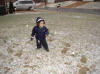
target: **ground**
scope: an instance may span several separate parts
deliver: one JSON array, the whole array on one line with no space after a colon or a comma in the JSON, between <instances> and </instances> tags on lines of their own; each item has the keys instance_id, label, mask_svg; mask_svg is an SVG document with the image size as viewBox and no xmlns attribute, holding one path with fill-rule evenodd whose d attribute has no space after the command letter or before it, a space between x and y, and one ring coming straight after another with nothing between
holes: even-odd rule
<instances>
[{"instance_id":1,"label":"ground","mask_svg":"<svg viewBox=\"0 0 100 74\"><path fill-rule=\"evenodd\" d=\"M33 12L21 13L11 14L13 15L0 16L0 74L99 74L100 72L100 15L80 13L63 12L49 11L44 11L42 12ZM40 16L44 18L46 22L45 26L46 25L48 27L50 34L51 35L47 36L47 40L49 47L50 52L46 52L43 48L39 50L36 49L36 46L35 37L33 41L30 41L32 28L35 26L35 18L39 16Z\"/></svg>"}]
</instances>

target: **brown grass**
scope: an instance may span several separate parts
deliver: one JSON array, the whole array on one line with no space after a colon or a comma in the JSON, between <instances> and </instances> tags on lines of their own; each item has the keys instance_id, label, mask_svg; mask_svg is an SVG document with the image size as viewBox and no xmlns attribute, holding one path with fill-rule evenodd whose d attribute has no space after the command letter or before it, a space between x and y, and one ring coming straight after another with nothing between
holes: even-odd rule
<instances>
[{"instance_id":1,"label":"brown grass","mask_svg":"<svg viewBox=\"0 0 100 74\"><path fill-rule=\"evenodd\" d=\"M19 50L15 55L15 56L20 57L21 57L21 56L23 52L23 50Z\"/></svg>"},{"instance_id":2,"label":"brown grass","mask_svg":"<svg viewBox=\"0 0 100 74\"><path fill-rule=\"evenodd\" d=\"M8 54L12 54L14 52L9 46L7 50Z\"/></svg>"},{"instance_id":3,"label":"brown grass","mask_svg":"<svg viewBox=\"0 0 100 74\"><path fill-rule=\"evenodd\" d=\"M87 58L83 55L83 57L82 55L80 60L82 63L86 63L87 62Z\"/></svg>"},{"instance_id":4,"label":"brown grass","mask_svg":"<svg viewBox=\"0 0 100 74\"><path fill-rule=\"evenodd\" d=\"M62 54L66 54L68 50L68 48L64 48L61 52Z\"/></svg>"},{"instance_id":5,"label":"brown grass","mask_svg":"<svg viewBox=\"0 0 100 74\"><path fill-rule=\"evenodd\" d=\"M79 70L79 74L87 74L85 73L90 70L89 69L88 67L81 67Z\"/></svg>"},{"instance_id":6,"label":"brown grass","mask_svg":"<svg viewBox=\"0 0 100 74\"><path fill-rule=\"evenodd\" d=\"M2 54L0 51L0 56L1 58Z\"/></svg>"},{"instance_id":7,"label":"brown grass","mask_svg":"<svg viewBox=\"0 0 100 74\"><path fill-rule=\"evenodd\" d=\"M35 69L37 66L38 68L38 65L34 65L32 66L28 65L24 65L24 68L28 68Z\"/></svg>"},{"instance_id":8,"label":"brown grass","mask_svg":"<svg viewBox=\"0 0 100 74\"><path fill-rule=\"evenodd\" d=\"M70 65L71 65L72 62L66 62L63 64Z\"/></svg>"},{"instance_id":9,"label":"brown grass","mask_svg":"<svg viewBox=\"0 0 100 74\"><path fill-rule=\"evenodd\" d=\"M17 43L13 43L13 48L17 47L19 44Z\"/></svg>"},{"instance_id":10,"label":"brown grass","mask_svg":"<svg viewBox=\"0 0 100 74\"><path fill-rule=\"evenodd\" d=\"M13 58L9 58L8 61L9 65L13 60Z\"/></svg>"},{"instance_id":11,"label":"brown grass","mask_svg":"<svg viewBox=\"0 0 100 74\"><path fill-rule=\"evenodd\" d=\"M5 72L4 73L6 74L10 69L11 68L5 67L4 66Z\"/></svg>"}]
</instances>

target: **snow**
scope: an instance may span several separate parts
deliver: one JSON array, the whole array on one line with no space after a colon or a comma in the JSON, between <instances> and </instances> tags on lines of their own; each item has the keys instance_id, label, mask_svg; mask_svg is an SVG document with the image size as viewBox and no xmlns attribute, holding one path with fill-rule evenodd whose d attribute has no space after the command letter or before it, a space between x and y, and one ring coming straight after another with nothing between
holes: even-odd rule
<instances>
[{"instance_id":1,"label":"snow","mask_svg":"<svg viewBox=\"0 0 100 74\"><path fill-rule=\"evenodd\" d=\"M61 7L70 5L76 2L77 1L64 1L64 2L52 3L46 5L49 7L57 7L59 3L61 6Z\"/></svg>"},{"instance_id":2,"label":"snow","mask_svg":"<svg viewBox=\"0 0 100 74\"><path fill-rule=\"evenodd\" d=\"M89 9L100 9L100 2L89 2L85 4L77 7L76 8Z\"/></svg>"},{"instance_id":3,"label":"snow","mask_svg":"<svg viewBox=\"0 0 100 74\"><path fill-rule=\"evenodd\" d=\"M57 12L49 11L51 12L46 11L48 12L39 12L27 13L19 15L14 14L12 15L0 16L0 74L45 74L82 74L78 72L80 72L80 68L82 71L82 68L86 68L86 70L83 69L83 72L85 72L88 74L98 74L100 71L100 38L100 16L98 15L89 14L75 13L70 13ZM47 41L49 46L50 52L47 52L42 48L38 50L37 48L36 50L36 43L35 39L32 41L30 41L31 35L30 37L32 29L35 24L35 18L39 16L43 17L46 21L46 23L45 25L49 28L50 34L47 38ZM85 58L86 56L86 63L82 63L80 60L84 54Z\"/></svg>"}]
</instances>

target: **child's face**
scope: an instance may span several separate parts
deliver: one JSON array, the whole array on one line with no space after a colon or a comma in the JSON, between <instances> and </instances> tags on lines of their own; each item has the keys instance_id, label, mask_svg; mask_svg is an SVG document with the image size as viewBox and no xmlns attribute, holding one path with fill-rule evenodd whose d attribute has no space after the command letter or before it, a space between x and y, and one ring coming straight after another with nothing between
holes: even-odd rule
<instances>
[{"instance_id":1,"label":"child's face","mask_svg":"<svg viewBox=\"0 0 100 74\"><path fill-rule=\"evenodd\" d=\"M43 27L44 23L42 20L40 23L40 27Z\"/></svg>"}]
</instances>

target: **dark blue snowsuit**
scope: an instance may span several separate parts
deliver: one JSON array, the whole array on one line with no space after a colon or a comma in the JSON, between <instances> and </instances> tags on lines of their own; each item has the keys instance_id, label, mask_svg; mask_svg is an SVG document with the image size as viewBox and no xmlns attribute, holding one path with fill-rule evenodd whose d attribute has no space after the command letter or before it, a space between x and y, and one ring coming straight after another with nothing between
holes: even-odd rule
<instances>
[{"instance_id":1,"label":"dark blue snowsuit","mask_svg":"<svg viewBox=\"0 0 100 74\"><path fill-rule=\"evenodd\" d=\"M48 46L46 40L46 35L50 34L49 33L48 30L44 25L40 30L40 27L39 26L35 26L32 31L32 32L31 36L34 37L34 35L35 35L37 46L38 49L41 48L41 44L47 51L49 51Z\"/></svg>"}]
</instances>

